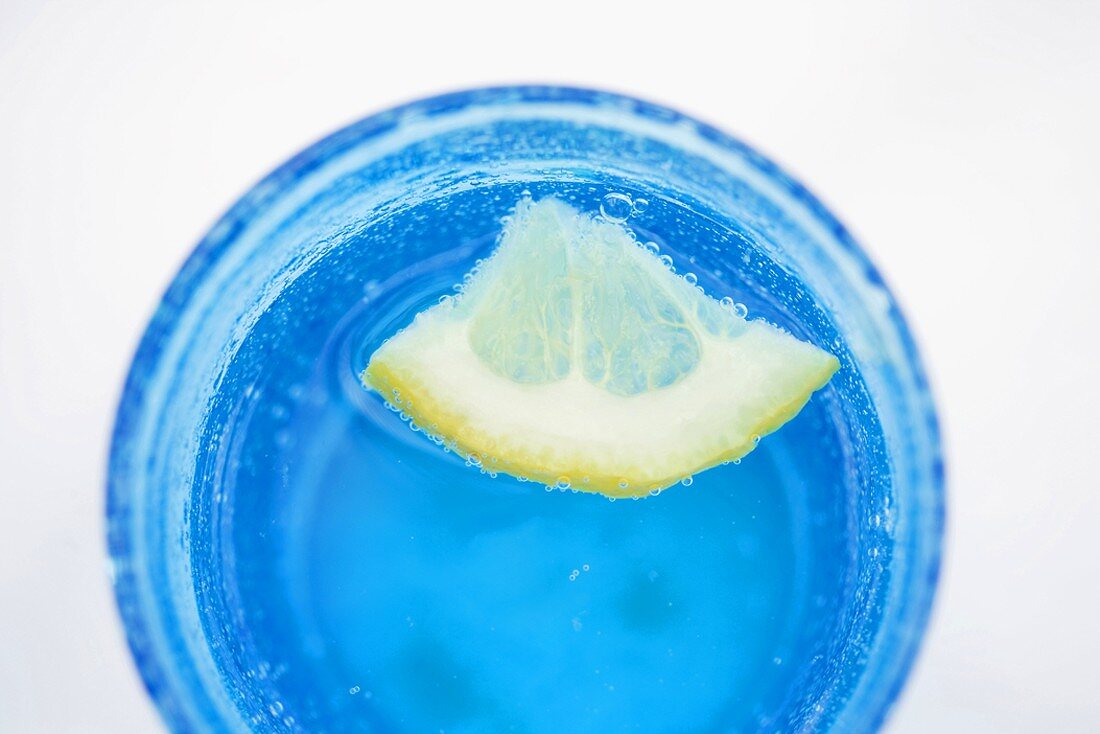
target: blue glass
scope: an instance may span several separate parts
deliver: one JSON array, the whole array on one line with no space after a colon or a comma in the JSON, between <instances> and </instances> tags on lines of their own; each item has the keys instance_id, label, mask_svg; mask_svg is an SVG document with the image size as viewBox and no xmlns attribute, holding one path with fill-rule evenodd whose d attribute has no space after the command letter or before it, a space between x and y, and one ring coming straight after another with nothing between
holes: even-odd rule
<instances>
[{"instance_id":1,"label":"blue glass","mask_svg":"<svg viewBox=\"0 0 1100 734\"><path fill-rule=\"evenodd\" d=\"M117 597L135 659L152 696L172 731L483 732L631 732L870 731L879 726L906 677L925 625L938 570L943 512L943 476L934 409L912 340L889 290L844 228L805 189L747 146L676 112L625 97L578 89L519 87L470 91L424 100L368 118L308 148L254 187L213 228L175 278L138 349L120 406L111 454L107 514ZM482 474L412 431L356 378L377 344L453 287L476 260L491 252L503 217L524 192L562 197L591 212L612 192L648 202L627 223L716 297L731 296L749 310L838 355L843 368L797 417L741 462L708 471L654 498L615 501Z\"/></svg>"}]
</instances>

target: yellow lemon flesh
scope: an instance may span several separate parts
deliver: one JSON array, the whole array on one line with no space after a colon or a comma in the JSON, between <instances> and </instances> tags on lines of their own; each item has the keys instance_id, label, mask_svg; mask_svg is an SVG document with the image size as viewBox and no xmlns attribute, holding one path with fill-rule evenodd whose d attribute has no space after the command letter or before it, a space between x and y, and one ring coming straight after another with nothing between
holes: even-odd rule
<instances>
[{"instance_id":1,"label":"yellow lemon flesh","mask_svg":"<svg viewBox=\"0 0 1100 734\"><path fill-rule=\"evenodd\" d=\"M747 321L668 268L658 257L638 244L621 224L581 213L559 199L520 200L494 254L472 273L462 294L425 310L373 353L361 379L428 434L486 470L616 497L643 496L752 451L760 437L789 421L838 369L837 358L760 320Z\"/></svg>"}]
</instances>

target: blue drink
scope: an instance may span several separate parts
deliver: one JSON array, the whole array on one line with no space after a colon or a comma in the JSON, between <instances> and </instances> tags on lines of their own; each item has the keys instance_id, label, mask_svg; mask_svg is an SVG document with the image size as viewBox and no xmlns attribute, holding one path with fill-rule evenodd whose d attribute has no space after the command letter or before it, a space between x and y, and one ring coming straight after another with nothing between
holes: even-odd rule
<instances>
[{"instance_id":1,"label":"blue drink","mask_svg":"<svg viewBox=\"0 0 1100 734\"><path fill-rule=\"evenodd\" d=\"M912 343L886 289L845 232L812 197L752 151L673 112L624 98L574 90L524 88L471 92L428 100L366 120L315 145L260 184L217 225L179 275L140 346L120 410L112 456L108 513L117 592L136 659L169 725L175 730L383 732L707 732L801 730L865 731L877 727L903 680L924 626L938 563L943 484L934 415ZM626 223L716 297L729 296L760 316L838 355L843 368L801 413L737 465L721 466L652 498L615 501L482 473L412 431L357 379L378 344L454 287L476 260L491 253L504 216L523 194L558 197L587 212L627 197L649 203Z\"/></svg>"}]
</instances>

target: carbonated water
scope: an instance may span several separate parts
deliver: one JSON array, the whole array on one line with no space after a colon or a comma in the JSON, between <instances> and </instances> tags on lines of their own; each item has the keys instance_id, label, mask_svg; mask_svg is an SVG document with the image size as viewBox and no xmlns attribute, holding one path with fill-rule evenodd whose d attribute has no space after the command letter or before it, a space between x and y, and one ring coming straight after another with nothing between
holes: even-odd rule
<instances>
[{"instance_id":1,"label":"carbonated water","mask_svg":"<svg viewBox=\"0 0 1100 734\"><path fill-rule=\"evenodd\" d=\"M190 513L193 528L191 554L201 621L227 689L256 728L341 732L529 732L706 732L773 731L827 720L859 675L860 630L877 614L891 552L889 468L878 423L860 375L830 317L804 285L770 256L768 243L719 212L614 184L537 181L450 192L348 233L277 294L235 350L204 428L205 452ZM472 466L413 431L357 379L374 349L418 312L449 294L478 259L490 255L507 211L527 191L536 198L553 196L627 224L645 244L713 295L752 318L764 318L839 356L844 367L799 415L737 464L716 467L653 497L626 501L550 488ZM855 528L865 513L874 512L877 537L856 543Z\"/></svg>"}]
</instances>

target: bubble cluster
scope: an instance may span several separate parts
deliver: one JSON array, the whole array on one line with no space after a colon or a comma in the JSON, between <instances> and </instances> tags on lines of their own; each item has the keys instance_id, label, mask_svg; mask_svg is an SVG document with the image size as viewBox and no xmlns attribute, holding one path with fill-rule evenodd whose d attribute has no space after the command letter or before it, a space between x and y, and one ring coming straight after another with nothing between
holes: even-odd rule
<instances>
[{"instance_id":1,"label":"bubble cluster","mask_svg":"<svg viewBox=\"0 0 1100 734\"><path fill-rule=\"evenodd\" d=\"M748 309L745 304L737 302L731 297L727 297L720 298L720 305L724 308L734 313L738 318L745 319L748 314Z\"/></svg>"}]
</instances>

